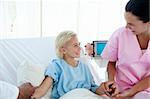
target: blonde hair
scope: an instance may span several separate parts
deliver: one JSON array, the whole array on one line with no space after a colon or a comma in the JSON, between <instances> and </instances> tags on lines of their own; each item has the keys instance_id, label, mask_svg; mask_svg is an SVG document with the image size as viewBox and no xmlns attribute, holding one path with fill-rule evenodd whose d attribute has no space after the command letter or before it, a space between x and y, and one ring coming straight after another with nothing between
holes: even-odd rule
<instances>
[{"instance_id":1,"label":"blonde hair","mask_svg":"<svg viewBox=\"0 0 150 99\"><path fill-rule=\"evenodd\" d=\"M77 35L73 32L71 31L64 31L62 32L56 37L55 46L56 50L56 54L59 58L63 58L63 53L60 52L60 48L61 48L73 37Z\"/></svg>"}]
</instances>

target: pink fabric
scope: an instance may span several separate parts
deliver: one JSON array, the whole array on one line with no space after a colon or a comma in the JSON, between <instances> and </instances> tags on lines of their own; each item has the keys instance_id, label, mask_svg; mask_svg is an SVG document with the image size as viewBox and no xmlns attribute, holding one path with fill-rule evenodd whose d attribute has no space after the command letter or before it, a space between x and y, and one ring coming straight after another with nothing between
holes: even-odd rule
<instances>
[{"instance_id":1,"label":"pink fabric","mask_svg":"<svg viewBox=\"0 0 150 99\"><path fill-rule=\"evenodd\" d=\"M138 93L131 99L150 99L150 93L145 91L143 91Z\"/></svg>"},{"instance_id":2,"label":"pink fabric","mask_svg":"<svg viewBox=\"0 0 150 99\"><path fill-rule=\"evenodd\" d=\"M118 85L121 91L123 91L129 88L130 88L137 83L137 82L146 77L149 75L150 75L150 40L149 43L148 47L146 50L144 54L143 54L139 44L137 40L136 35L133 34L130 30L123 27L123 28L118 29L111 37L104 50L102 54L102 57L110 61L116 61L116 82ZM150 88L146 90L149 91L150 94Z\"/></svg>"}]
</instances>

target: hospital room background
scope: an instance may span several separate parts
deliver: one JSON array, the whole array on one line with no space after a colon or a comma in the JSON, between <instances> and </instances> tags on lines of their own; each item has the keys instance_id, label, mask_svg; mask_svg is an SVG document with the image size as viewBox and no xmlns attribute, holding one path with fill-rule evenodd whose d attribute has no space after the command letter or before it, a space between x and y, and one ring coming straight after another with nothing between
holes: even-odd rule
<instances>
[{"instance_id":1,"label":"hospital room background","mask_svg":"<svg viewBox=\"0 0 150 99\"><path fill-rule=\"evenodd\" d=\"M104 40L108 40L112 33L119 27L125 25L124 16L124 7L128 0L0 0L0 80L5 81L17 86L25 80L30 81L35 85L39 84L40 81L36 79L32 82L37 75L42 78L42 73L41 65L47 65L50 61L55 56L54 41L55 37L61 32L66 30L70 30L75 32L78 36L79 40L81 44L83 56L86 53L84 47L86 43L90 43L94 41ZM95 79L97 83L106 79L106 61L99 59L97 62L97 58L89 57L85 57L87 58L83 60L90 59L87 62L92 65L90 69L93 73ZM38 65L40 69L35 68L35 64L38 68ZM33 74L35 70L37 74Z\"/></svg>"}]
</instances>

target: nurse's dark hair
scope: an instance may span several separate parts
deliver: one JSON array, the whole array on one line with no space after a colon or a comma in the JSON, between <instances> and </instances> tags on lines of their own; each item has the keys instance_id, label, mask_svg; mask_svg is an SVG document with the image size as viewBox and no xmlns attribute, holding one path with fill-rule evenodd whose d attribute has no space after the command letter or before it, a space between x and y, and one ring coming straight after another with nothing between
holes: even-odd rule
<instances>
[{"instance_id":1,"label":"nurse's dark hair","mask_svg":"<svg viewBox=\"0 0 150 99\"><path fill-rule=\"evenodd\" d=\"M139 20L143 21L144 23L149 22L150 19L149 14L149 5L150 1L148 0L130 0L127 4L125 8L126 13L127 12L130 12L134 15L139 18Z\"/></svg>"}]
</instances>

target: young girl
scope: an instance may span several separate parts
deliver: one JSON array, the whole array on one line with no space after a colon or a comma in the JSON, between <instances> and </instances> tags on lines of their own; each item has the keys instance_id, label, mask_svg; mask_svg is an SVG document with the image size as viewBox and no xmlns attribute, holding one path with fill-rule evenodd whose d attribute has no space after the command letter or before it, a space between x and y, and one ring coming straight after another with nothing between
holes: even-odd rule
<instances>
[{"instance_id":1,"label":"young girl","mask_svg":"<svg viewBox=\"0 0 150 99\"><path fill-rule=\"evenodd\" d=\"M64 31L57 36L56 41L56 53L58 57L58 59L54 59L48 67L45 72L45 78L41 84L35 91L35 92L32 96L33 99L36 99L41 97L45 95L49 88L52 86L51 99L57 99L62 96L66 93L74 89L79 88L83 88L88 89L93 92L99 95L104 93L105 86L103 86L107 84L103 83L99 87L94 83L93 78L89 69L88 66L80 61L79 61L76 59L80 57L80 50L81 52L80 44L75 33L71 31ZM111 84L111 83L112 82L108 83Z\"/></svg>"}]
</instances>

